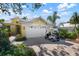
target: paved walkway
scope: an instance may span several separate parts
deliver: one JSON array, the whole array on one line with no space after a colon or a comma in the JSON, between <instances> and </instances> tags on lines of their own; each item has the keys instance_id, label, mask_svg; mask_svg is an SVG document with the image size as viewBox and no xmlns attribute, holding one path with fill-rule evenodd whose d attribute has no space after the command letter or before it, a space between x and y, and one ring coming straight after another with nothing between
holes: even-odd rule
<instances>
[{"instance_id":1,"label":"paved walkway","mask_svg":"<svg viewBox=\"0 0 79 59\"><path fill-rule=\"evenodd\" d=\"M58 42L52 42L48 40L46 40L42 37L38 38L30 38L24 42L24 43L30 47L31 48L33 48L37 55L38 56L79 56L79 44L74 43L69 41L66 41L62 40Z\"/></svg>"}]
</instances>

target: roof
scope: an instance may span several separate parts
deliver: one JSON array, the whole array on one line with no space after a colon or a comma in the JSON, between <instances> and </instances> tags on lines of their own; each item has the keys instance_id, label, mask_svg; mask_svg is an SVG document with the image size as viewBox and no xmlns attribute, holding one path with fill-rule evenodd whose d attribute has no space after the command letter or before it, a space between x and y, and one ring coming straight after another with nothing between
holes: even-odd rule
<instances>
[{"instance_id":1,"label":"roof","mask_svg":"<svg viewBox=\"0 0 79 59\"><path fill-rule=\"evenodd\" d=\"M17 19L21 22L19 23L25 24L26 23L30 23L35 21L40 20L44 22L49 25L51 24L46 20L41 17L33 18L31 21L30 19L26 20L23 19L18 17L14 17L16 18L13 18L10 20Z\"/></svg>"},{"instance_id":2,"label":"roof","mask_svg":"<svg viewBox=\"0 0 79 59\"><path fill-rule=\"evenodd\" d=\"M44 19L40 17L36 18L35 18L28 22L33 22L39 20L40 20L46 23L47 24L49 23Z\"/></svg>"},{"instance_id":3,"label":"roof","mask_svg":"<svg viewBox=\"0 0 79 59\"><path fill-rule=\"evenodd\" d=\"M26 20L21 19L20 21L23 23L31 23L35 21L40 20L46 23L47 24L48 24L50 23L41 17L36 17L38 18L34 18L30 20L30 19L26 21Z\"/></svg>"}]
</instances>

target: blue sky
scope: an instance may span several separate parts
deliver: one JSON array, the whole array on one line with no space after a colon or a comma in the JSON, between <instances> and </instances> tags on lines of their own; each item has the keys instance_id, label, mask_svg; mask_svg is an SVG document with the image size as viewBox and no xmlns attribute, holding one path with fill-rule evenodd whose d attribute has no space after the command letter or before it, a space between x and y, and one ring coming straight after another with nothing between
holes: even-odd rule
<instances>
[{"instance_id":1,"label":"blue sky","mask_svg":"<svg viewBox=\"0 0 79 59\"><path fill-rule=\"evenodd\" d=\"M74 11L75 12L78 12L79 14L79 4L75 3L77 4L71 3L72 4L66 3L43 3L44 5L34 12L33 13L30 9L32 8L30 6L29 9L25 6L21 6L23 7L22 15L17 15L12 12L10 8L11 14L10 16L2 13L0 13L0 18L2 18L6 20L10 20L12 18L17 16L21 17L26 16L30 19L35 18L40 16L46 20L47 18L47 16L52 15L54 11L57 11L58 12L58 16L60 16L60 19L57 19L56 23L57 21L57 23L64 22L68 21L72 15Z\"/></svg>"}]
</instances>

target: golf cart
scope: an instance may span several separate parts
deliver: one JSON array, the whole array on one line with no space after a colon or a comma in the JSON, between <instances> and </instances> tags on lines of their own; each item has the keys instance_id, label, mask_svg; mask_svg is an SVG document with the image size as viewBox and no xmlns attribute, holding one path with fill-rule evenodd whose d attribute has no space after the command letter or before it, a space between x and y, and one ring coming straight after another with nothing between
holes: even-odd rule
<instances>
[{"instance_id":1,"label":"golf cart","mask_svg":"<svg viewBox=\"0 0 79 59\"><path fill-rule=\"evenodd\" d=\"M54 30L49 32L45 35L45 39L49 40L53 42L59 41L60 39L59 34L57 29L52 29Z\"/></svg>"}]
</instances>

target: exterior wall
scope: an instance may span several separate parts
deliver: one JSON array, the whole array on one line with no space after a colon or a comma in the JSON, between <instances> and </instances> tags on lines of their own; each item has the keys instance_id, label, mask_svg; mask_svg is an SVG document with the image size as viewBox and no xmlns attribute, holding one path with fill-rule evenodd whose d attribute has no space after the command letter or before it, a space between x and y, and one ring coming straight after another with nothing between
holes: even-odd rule
<instances>
[{"instance_id":1,"label":"exterior wall","mask_svg":"<svg viewBox=\"0 0 79 59\"><path fill-rule=\"evenodd\" d=\"M21 26L20 22L18 18L13 18L15 19L12 19L10 27L11 31L12 34L16 35L17 33L17 26L17 25L21 27ZM22 29L18 29L19 30L20 30ZM18 34L19 34L19 33L18 32Z\"/></svg>"},{"instance_id":2,"label":"exterior wall","mask_svg":"<svg viewBox=\"0 0 79 59\"><path fill-rule=\"evenodd\" d=\"M22 36L26 36L25 30L27 30L26 27L26 25L25 24L21 24L21 34Z\"/></svg>"},{"instance_id":3,"label":"exterior wall","mask_svg":"<svg viewBox=\"0 0 79 59\"><path fill-rule=\"evenodd\" d=\"M13 34L17 34L15 33L16 31L16 26L14 25L10 25L11 33Z\"/></svg>"},{"instance_id":4,"label":"exterior wall","mask_svg":"<svg viewBox=\"0 0 79 59\"><path fill-rule=\"evenodd\" d=\"M25 21L22 22L18 19L20 18L16 18L12 19L12 20L10 24L12 25L10 25L10 29L12 33L16 34L16 29L17 31L16 25L18 25L22 28L21 29L17 29L21 31L21 35L23 36L27 36L26 31L27 33L27 28L31 26L34 26L38 28L45 27L47 26L46 22L39 19L33 20L31 21L33 22L23 22Z\"/></svg>"},{"instance_id":5,"label":"exterior wall","mask_svg":"<svg viewBox=\"0 0 79 59\"><path fill-rule=\"evenodd\" d=\"M40 37L45 36L46 32L46 29L48 29L47 26L46 22L41 20L42 19L37 19L33 20L29 22L27 22L25 28L26 26L25 32L27 33L25 34L27 38Z\"/></svg>"}]
</instances>

